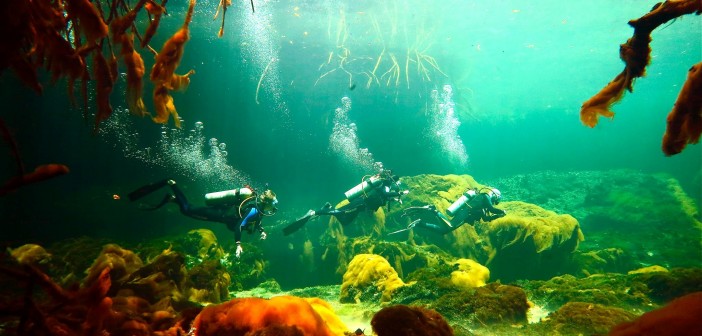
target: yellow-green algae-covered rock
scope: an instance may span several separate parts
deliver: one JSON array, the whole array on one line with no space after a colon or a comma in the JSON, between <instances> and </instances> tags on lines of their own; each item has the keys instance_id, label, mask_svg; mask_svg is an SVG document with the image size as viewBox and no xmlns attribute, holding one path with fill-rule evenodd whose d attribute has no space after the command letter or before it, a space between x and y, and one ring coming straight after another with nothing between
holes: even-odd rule
<instances>
[{"instance_id":1,"label":"yellow-green algae-covered rock","mask_svg":"<svg viewBox=\"0 0 702 336\"><path fill-rule=\"evenodd\" d=\"M424 267L418 263L417 254L402 248L380 249L381 241L392 239L406 240L400 243L409 246L435 246L452 257L471 259L490 268L492 277L506 281L529 278L545 279L572 269L571 255L583 238L578 221L570 215L562 215L525 202L502 202L496 207L507 210L508 216L487 223L465 224L453 232L442 235L419 229L406 231L388 237L387 233L405 228L409 222L408 218L402 215L405 208L415 206L433 205L443 213L466 189L486 187L468 175L426 175L403 177L401 181L411 192L403 198L403 205L393 204L387 212L381 209L374 213L363 213L351 224L342 227L333 217L320 241L324 249L319 265L326 269L335 269L341 275L352 256L362 252L383 255L400 274L409 274L417 266ZM405 269L412 264L411 269Z\"/></svg>"},{"instance_id":2,"label":"yellow-green algae-covered rock","mask_svg":"<svg viewBox=\"0 0 702 336\"><path fill-rule=\"evenodd\" d=\"M575 218L569 215L560 215L532 204L516 201L502 203L503 209L507 210L507 215L489 222L476 225L478 233L488 239L490 248L486 265L504 281L508 281L521 278L538 279L544 279L552 276L560 270L565 269L570 260L570 255L584 238L578 222Z\"/></svg>"},{"instance_id":3,"label":"yellow-green algae-covered rock","mask_svg":"<svg viewBox=\"0 0 702 336\"><path fill-rule=\"evenodd\" d=\"M349 264L346 272L343 276L343 282L341 288L340 301L344 303L357 303L363 301L381 301L385 302L390 300L392 295L395 290L405 285L396 272L384 257L372 254L360 254L355 256Z\"/></svg>"},{"instance_id":4,"label":"yellow-green algae-covered rock","mask_svg":"<svg viewBox=\"0 0 702 336\"><path fill-rule=\"evenodd\" d=\"M654 265L642 268L641 268L634 270L628 272L628 274L639 274L646 273L665 272L669 272L667 269L661 266L657 265Z\"/></svg>"},{"instance_id":5,"label":"yellow-green algae-covered rock","mask_svg":"<svg viewBox=\"0 0 702 336\"><path fill-rule=\"evenodd\" d=\"M13 249L8 249L10 254L19 264L26 265L31 265L44 264L50 260L51 256L42 246L35 244L26 244Z\"/></svg>"},{"instance_id":6,"label":"yellow-green algae-covered rock","mask_svg":"<svg viewBox=\"0 0 702 336\"><path fill-rule=\"evenodd\" d=\"M626 272L634 267L630 256L624 252L622 248L607 248L603 249L586 251L576 251L573 255L572 269L569 273L580 276L589 276L595 274L614 272L622 273Z\"/></svg>"},{"instance_id":7,"label":"yellow-green algae-covered rock","mask_svg":"<svg viewBox=\"0 0 702 336\"><path fill-rule=\"evenodd\" d=\"M186 236L180 239L181 247L184 251L183 252L188 256L194 257L200 260L219 259L223 258L224 254L224 250L218 242L217 238L213 231L206 229L196 229L188 232Z\"/></svg>"},{"instance_id":8,"label":"yellow-green algae-covered rock","mask_svg":"<svg viewBox=\"0 0 702 336\"><path fill-rule=\"evenodd\" d=\"M458 270L451 272L451 282L458 287L467 288L472 288L484 286L489 279L490 273L488 268L470 259L459 259L454 264L458 266Z\"/></svg>"}]
</instances>

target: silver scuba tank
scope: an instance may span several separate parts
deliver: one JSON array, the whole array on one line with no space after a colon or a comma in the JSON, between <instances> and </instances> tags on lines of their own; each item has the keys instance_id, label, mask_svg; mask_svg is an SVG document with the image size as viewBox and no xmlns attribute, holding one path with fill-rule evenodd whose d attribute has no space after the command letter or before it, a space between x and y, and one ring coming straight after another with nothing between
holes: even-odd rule
<instances>
[{"instance_id":1,"label":"silver scuba tank","mask_svg":"<svg viewBox=\"0 0 702 336\"><path fill-rule=\"evenodd\" d=\"M248 188L245 187L241 188L209 193L205 194L205 203L208 205L228 205L233 204L244 199L253 195L253 191Z\"/></svg>"},{"instance_id":2,"label":"silver scuba tank","mask_svg":"<svg viewBox=\"0 0 702 336\"><path fill-rule=\"evenodd\" d=\"M476 194L475 190L471 189L468 189L463 195L447 208L447 213L452 216L453 216L464 206L472 199L474 198Z\"/></svg>"},{"instance_id":3,"label":"silver scuba tank","mask_svg":"<svg viewBox=\"0 0 702 336\"><path fill-rule=\"evenodd\" d=\"M382 182L382 178L376 175L375 175L363 181L359 184L345 192L345 196L349 201L364 194L369 192L372 188L377 186Z\"/></svg>"}]
</instances>

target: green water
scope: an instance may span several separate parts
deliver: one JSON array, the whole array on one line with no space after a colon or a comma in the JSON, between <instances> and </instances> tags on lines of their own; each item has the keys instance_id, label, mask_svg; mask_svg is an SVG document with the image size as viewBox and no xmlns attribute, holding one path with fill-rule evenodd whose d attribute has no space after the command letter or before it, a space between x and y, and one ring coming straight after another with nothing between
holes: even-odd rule
<instances>
[{"instance_id":1,"label":"green water","mask_svg":"<svg viewBox=\"0 0 702 336\"><path fill-rule=\"evenodd\" d=\"M217 1L198 1L188 42L177 74L195 69L188 92L172 94L184 123L182 134L149 121L128 116L123 99L124 81L118 83L111 99L116 112L97 135L92 135L92 120L84 121L79 110L69 107L63 83L48 84L42 97L21 86L9 70L2 73L2 117L11 129L27 168L54 161L70 166L71 174L21 189L0 199L3 240L8 246L28 242L49 243L64 238L84 235L130 241L182 233L204 225L180 215L174 207L147 214L126 201L125 194L141 185L168 177L176 179L196 204L202 194L249 184L260 189L267 183L278 193L280 212L268 219L271 255L284 255L288 240L279 233L282 224L327 201L336 202L379 162L402 176L425 174L468 174L485 183L520 174L627 169L649 173L666 173L676 178L698 205L702 192L700 145L693 145L675 157L665 157L659 149L667 113L671 110L689 68L702 57L702 24L697 16L684 17L653 32L652 60L645 77L636 80L634 90L615 106L615 120L604 120L593 130L579 122L579 107L624 68L617 51L633 32L626 22L647 12L657 1L430 1L261 1L253 14L244 2L233 5L227 13L224 37L217 38L220 20L212 21ZM172 2L152 44L156 49L183 23L184 3ZM12 176L15 166L4 143L3 176ZM231 234L223 226L204 224L215 231L223 242L231 243ZM450 102L454 105L451 119L437 104ZM209 146L211 137L227 145L214 151ZM141 51L148 70L154 62L146 51ZM151 84L147 82L144 97L149 109ZM343 97L350 98L351 107L344 110ZM453 94L441 96L448 84ZM163 131L171 137L163 147ZM203 125L196 135L196 121Z\"/></svg>"}]
</instances>

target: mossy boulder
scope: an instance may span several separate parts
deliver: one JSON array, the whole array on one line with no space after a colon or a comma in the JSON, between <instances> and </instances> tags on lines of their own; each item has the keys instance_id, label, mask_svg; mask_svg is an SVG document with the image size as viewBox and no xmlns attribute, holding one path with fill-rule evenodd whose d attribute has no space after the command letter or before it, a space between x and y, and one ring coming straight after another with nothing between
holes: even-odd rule
<instances>
[{"instance_id":1,"label":"mossy boulder","mask_svg":"<svg viewBox=\"0 0 702 336\"><path fill-rule=\"evenodd\" d=\"M443 295L429 305L429 307L436 310L444 316L452 320L464 320L473 325L478 326L486 324L515 323L526 323L526 314L529 307L525 291L518 287L496 283L491 283L484 286L469 290L457 291Z\"/></svg>"},{"instance_id":2,"label":"mossy boulder","mask_svg":"<svg viewBox=\"0 0 702 336\"><path fill-rule=\"evenodd\" d=\"M546 279L563 272L568 267L571 260L570 256L584 238L578 222L575 218L569 215L560 215L532 204L516 201L504 203L503 208L507 211L507 215L489 222L477 224L476 228L479 234L489 240L489 255L485 263L493 273L493 278L505 281L511 281L517 279Z\"/></svg>"},{"instance_id":3,"label":"mossy boulder","mask_svg":"<svg viewBox=\"0 0 702 336\"><path fill-rule=\"evenodd\" d=\"M568 302L581 302L605 305L636 311L642 311L649 308L653 303L647 295L650 289L643 283L636 280L631 276L623 274L609 273L607 274L598 274L583 278L577 278L571 275L566 275L555 277L546 281L520 281L516 283L525 289L530 294L530 300L541 305L552 312Z\"/></svg>"},{"instance_id":4,"label":"mossy boulder","mask_svg":"<svg viewBox=\"0 0 702 336\"><path fill-rule=\"evenodd\" d=\"M650 174L633 170L607 170L603 171L580 171L566 172L544 171L498 179L496 182L506 199L516 199L534 204L561 213L569 213L578 219L587 239L580 247L589 250L599 250L612 247L627 251L627 258L641 267L656 264L667 268L680 267L699 267L702 247L702 226L698 202L685 191L679 181L667 174Z\"/></svg>"},{"instance_id":5,"label":"mossy boulder","mask_svg":"<svg viewBox=\"0 0 702 336\"><path fill-rule=\"evenodd\" d=\"M594 274L611 273L624 273L636 267L630 255L620 248L605 248L605 249L586 251L574 251L573 256L572 270L568 273L578 276L589 276Z\"/></svg>"},{"instance_id":6,"label":"mossy boulder","mask_svg":"<svg viewBox=\"0 0 702 336\"><path fill-rule=\"evenodd\" d=\"M548 318L540 323L536 328L544 330L544 334L573 335L592 335L607 334L611 328L621 323L636 319L635 315L623 309L596 304L580 302L569 302L562 307L557 311L550 314Z\"/></svg>"},{"instance_id":7,"label":"mossy boulder","mask_svg":"<svg viewBox=\"0 0 702 336\"><path fill-rule=\"evenodd\" d=\"M472 225L464 225L447 235L437 235L423 230L413 230L407 234L407 241L411 243L436 245L453 256L472 259L490 268L492 278L507 281L524 278L537 279L546 279L554 275L564 273L571 261L570 255L584 238L578 222L574 217L566 214L559 214L525 202L513 201L501 203L498 207L507 211L507 216L486 223L482 222ZM468 188L485 187L469 175L429 175L406 176L401 180L411 191L405 198L403 207L394 209L387 214L386 226L389 230L405 227L408 219L402 216L402 209L412 206L434 205L439 211L444 212Z\"/></svg>"},{"instance_id":8,"label":"mossy boulder","mask_svg":"<svg viewBox=\"0 0 702 336\"><path fill-rule=\"evenodd\" d=\"M702 268L675 268L667 272L653 272L637 273L630 275L634 280L642 282L647 286L650 291L648 294L654 301L660 304L664 304L673 299L695 292L702 291Z\"/></svg>"}]
</instances>

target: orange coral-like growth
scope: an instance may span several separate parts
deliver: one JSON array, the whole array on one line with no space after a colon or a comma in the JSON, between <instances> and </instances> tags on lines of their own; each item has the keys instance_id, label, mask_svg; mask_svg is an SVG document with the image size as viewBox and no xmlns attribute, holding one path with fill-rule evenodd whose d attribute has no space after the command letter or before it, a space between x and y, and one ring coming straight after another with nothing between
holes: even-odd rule
<instances>
[{"instance_id":1,"label":"orange coral-like growth","mask_svg":"<svg viewBox=\"0 0 702 336\"><path fill-rule=\"evenodd\" d=\"M326 320L314 309L313 305L304 299L290 296L279 296L268 300L257 298L238 298L222 304L208 306L196 317L193 323L195 334L199 336L238 335L246 335L251 332L275 326L293 326L301 331L305 335L319 336L334 335L338 334L330 330L330 326L343 325L336 317L325 314Z\"/></svg>"}]
</instances>

